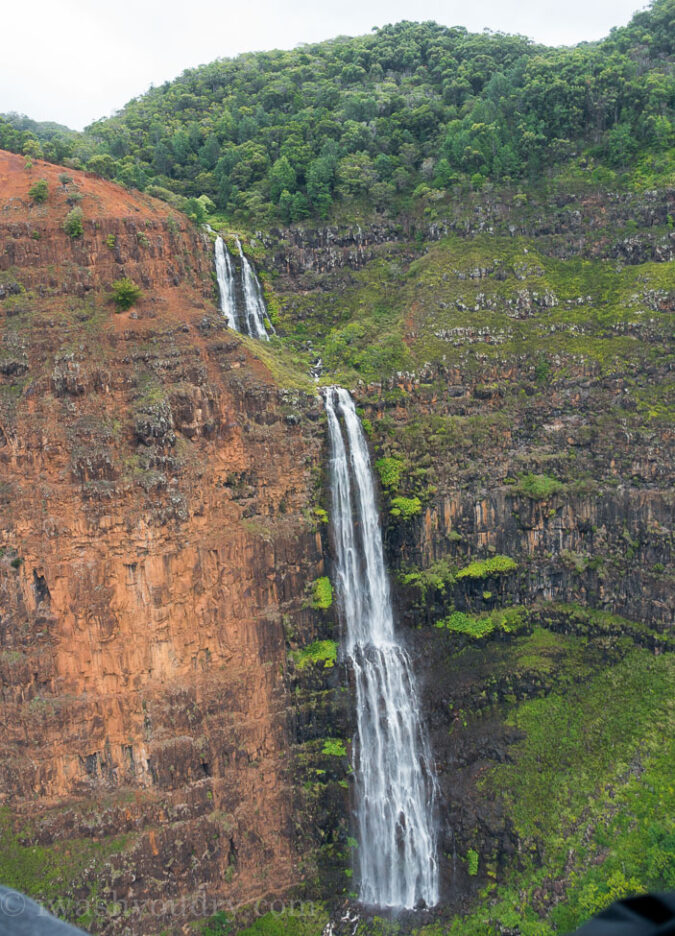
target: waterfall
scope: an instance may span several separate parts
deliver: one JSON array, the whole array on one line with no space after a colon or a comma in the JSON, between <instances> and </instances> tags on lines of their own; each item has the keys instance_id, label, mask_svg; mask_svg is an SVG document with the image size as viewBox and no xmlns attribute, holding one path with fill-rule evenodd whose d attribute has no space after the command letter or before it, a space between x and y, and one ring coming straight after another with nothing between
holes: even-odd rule
<instances>
[{"instance_id":1,"label":"waterfall","mask_svg":"<svg viewBox=\"0 0 675 936\"><path fill-rule=\"evenodd\" d=\"M241 269L243 293L244 297L246 329L247 333L254 337L269 340L269 336L265 325L266 319L272 331L274 331L268 318L259 282L253 270L242 249L240 242L236 238L236 243L241 261Z\"/></svg>"},{"instance_id":2,"label":"waterfall","mask_svg":"<svg viewBox=\"0 0 675 936\"><path fill-rule=\"evenodd\" d=\"M233 265L228 251L221 236L217 235L215 243L215 266L220 298L220 310L225 315L229 328L239 331L236 312Z\"/></svg>"},{"instance_id":3,"label":"waterfall","mask_svg":"<svg viewBox=\"0 0 675 936\"><path fill-rule=\"evenodd\" d=\"M422 903L430 907L438 902L438 873L434 819L436 787L428 741L423 727L414 677L408 655L396 638L368 447L352 400L345 389L333 387L324 391L331 451L330 474L337 566L336 585L345 628L345 651L354 673L356 693L356 733L353 745L358 843L360 900L365 904L393 908L414 908Z\"/></svg>"},{"instance_id":4,"label":"waterfall","mask_svg":"<svg viewBox=\"0 0 675 936\"><path fill-rule=\"evenodd\" d=\"M274 332L267 313L259 281L251 265L243 252L240 241L236 239L241 265L241 289L237 291L234 265L222 237L218 235L215 242L215 266L220 298L220 308L226 319L229 327L235 330L263 340L269 340L269 334L265 323Z\"/></svg>"}]
</instances>

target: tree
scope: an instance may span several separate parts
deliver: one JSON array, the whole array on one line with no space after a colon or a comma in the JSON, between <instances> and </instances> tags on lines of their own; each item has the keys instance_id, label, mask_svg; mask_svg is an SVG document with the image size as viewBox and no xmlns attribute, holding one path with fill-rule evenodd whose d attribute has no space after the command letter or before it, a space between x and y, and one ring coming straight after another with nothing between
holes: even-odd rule
<instances>
[{"instance_id":1,"label":"tree","mask_svg":"<svg viewBox=\"0 0 675 936\"><path fill-rule=\"evenodd\" d=\"M143 296L142 291L128 276L115 281L112 285L112 297L118 308L121 311L127 310L137 302Z\"/></svg>"},{"instance_id":2,"label":"tree","mask_svg":"<svg viewBox=\"0 0 675 936\"><path fill-rule=\"evenodd\" d=\"M116 163L112 156L108 154L98 154L91 157L88 161L86 165L87 170L106 179L111 179L115 176L116 170Z\"/></svg>"},{"instance_id":3,"label":"tree","mask_svg":"<svg viewBox=\"0 0 675 936\"><path fill-rule=\"evenodd\" d=\"M273 165L268 174L270 186L270 195L273 202L277 203L284 191L293 192L296 186L296 174L290 162L286 156L282 156Z\"/></svg>"},{"instance_id":4,"label":"tree","mask_svg":"<svg viewBox=\"0 0 675 936\"><path fill-rule=\"evenodd\" d=\"M79 207L75 207L69 212L64 221L64 230L72 239L82 236L84 228L83 227L83 215L82 211Z\"/></svg>"},{"instance_id":5,"label":"tree","mask_svg":"<svg viewBox=\"0 0 675 936\"><path fill-rule=\"evenodd\" d=\"M29 195L35 203L40 204L45 202L48 197L48 184L46 179L42 178L35 182L33 186L29 190Z\"/></svg>"}]
</instances>

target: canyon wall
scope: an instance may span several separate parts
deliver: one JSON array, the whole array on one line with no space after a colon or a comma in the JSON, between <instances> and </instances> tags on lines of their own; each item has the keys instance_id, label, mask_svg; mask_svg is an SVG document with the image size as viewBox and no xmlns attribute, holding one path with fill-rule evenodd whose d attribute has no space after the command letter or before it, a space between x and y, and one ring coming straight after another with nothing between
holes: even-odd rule
<instances>
[{"instance_id":1,"label":"canyon wall","mask_svg":"<svg viewBox=\"0 0 675 936\"><path fill-rule=\"evenodd\" d=\"M0 350L0 672L2 684L0 775L5 875L97 932L150 932L287 889L298 882L291 734L294 721L286 674L287 621L294 620L296 639L315 627L305 588L322 570L321 546L310 509L322 452L318 401L302 391L280 391L270 373L216 314L210 240L166 206L78 172L64 185L57 167L39 163L27 172L20 157L1 154L0 262L2 339ZM117 313L106 290L122 275L143 287L144 298L130 311ZM83 213L83 235L71 238L62 228L73 193ZM39 176L48 179L49 197L45 205L32 205L27 189ZM37 847L41 858L33 874L20 856Z\"/></svg>"}]
</instances>

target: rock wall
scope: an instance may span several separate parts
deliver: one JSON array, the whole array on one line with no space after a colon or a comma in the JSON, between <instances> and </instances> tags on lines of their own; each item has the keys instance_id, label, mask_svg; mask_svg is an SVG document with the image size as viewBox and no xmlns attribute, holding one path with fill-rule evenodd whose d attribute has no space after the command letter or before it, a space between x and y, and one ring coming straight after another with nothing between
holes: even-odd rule
<instances>
[{"instance_id":1,"label":"rock wall","mask_svg":"<svg viewBox=\"0 0 675 936\"><path fill-rule=\"evenodd\" d=\"M1 703L0 780L6 877L45 900L61 899L61 911L97 932L151 932L287 889L302 879L297 849L292 734L295 716L286 676L289 620L297 642L312 637L316 615L305 607L306 584L321 573L321 544L310 517L322 442L315 397L278 390L271 375L214 311L210 243L183 218L171 218L166 206L78 173L63 187L56 167L39 164L28 174L20 157L1 155L0 268L4 284L0 357L0 645ZM111 282L124 274L144 287L145 297L132 311L116 314L105 293ZM72 239L61 228L74 186L83 195L84 233ZM44 849L42 869L23 878L17 857L32 846ZM32 206L26 191L36 176L49 179L48 204Z\"/></svg>"}]
</instances>

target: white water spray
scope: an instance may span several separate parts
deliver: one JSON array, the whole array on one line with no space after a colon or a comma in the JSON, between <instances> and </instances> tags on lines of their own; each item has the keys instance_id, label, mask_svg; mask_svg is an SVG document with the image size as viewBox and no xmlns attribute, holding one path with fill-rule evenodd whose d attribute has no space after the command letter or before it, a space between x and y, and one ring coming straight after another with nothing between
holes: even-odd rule
<instances>
[{"instance_id":1,"label":"white water spray","mask_svg":"<svg viewBox=\"0 0 675 936\"><path fill-rule=\"evenodd\" d=\"M225 316L229 327L239 332L236 310L234 287L234 278L233 265L228 251L221 236L218 235L215 242L215 266L220 298L220 309Z\"/></svg>"},{"instance_id":2,"label":"white water spray","mask_svg":"<svg viewBox=\"0 0 675 936\"><path fill-rule=\"evenodd\" d=\"M236 243L241 261L242 284L245 304L246 332L252 336L265 340L269 340L269 335L266 326L266 320L272 332L273 330L268 318L259 282L253 270L242 249L240 242L236 238Z\"/></svg>"},{"instance_id":3,"label":"white water spray","mask_svg":"<svg viewBox=\"0 0 675 936\"><path fill-rule=\"evenodd\" d=\"M367 443L350 396L343 388L330 388L324 393L331 449L330 469L334 533L336 542L338 595L345 624L345 651L353 668L356 690L357 728L352 751L356 786L356 814L359 836L360 901L368 905L395 908L431 907L438 902L439 889L434 822L436 783L428 741L423 726L412 668L407 652L397 643Z\"/></svg>"}]
</instances>

